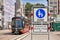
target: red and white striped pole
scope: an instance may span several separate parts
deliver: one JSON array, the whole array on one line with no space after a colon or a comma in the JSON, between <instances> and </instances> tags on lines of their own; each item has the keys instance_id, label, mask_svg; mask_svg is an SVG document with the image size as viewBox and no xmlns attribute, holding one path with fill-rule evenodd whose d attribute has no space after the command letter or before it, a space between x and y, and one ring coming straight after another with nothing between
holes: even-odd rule
<instances>
[{"instance_id":1,"label":"red and white striped pole","mask_svg":"<svg viewBox=\"0 0 60 40\"><path fill-rule=\"evenodd\" d=\"M32 12L30 15L31 21L30 30L32 34L32 30L34 29L33 21L33 18L34 14Z\"/></svg>"},{"instance_id":2,"label":"red and white striped pole","mask_svg":"<svg viewBox=\"0 0 60 40\"><path fill-rule=\"evenodd\" d=\"M49 20L48 29L50 32L50 13L48 13Z\"/></svg>"},{"instance_id":3,"label":"red and white striped pole","mask_svg":"<svg viewBox=\"0 0 60 40\"><path fill-rule=\"evenodd\" d=\"M50 40L50 13L48 13L48 18L49 16L48 20L49 18L48 29L48 40Z\"/></svg>"},{"instance_id":4,"label":"red and white striped pole","mask_svg":"<svg viewBox=\"0 0 60 40\"><path fill-rule=\"evenodd\" d=\"M32 21L33 19L33 15L34 17L33 13L30 14L31 20L31 25L32 23L31 29L32 31L34 28L32 22L34 21Z\"/></svg>"}]
</instances>

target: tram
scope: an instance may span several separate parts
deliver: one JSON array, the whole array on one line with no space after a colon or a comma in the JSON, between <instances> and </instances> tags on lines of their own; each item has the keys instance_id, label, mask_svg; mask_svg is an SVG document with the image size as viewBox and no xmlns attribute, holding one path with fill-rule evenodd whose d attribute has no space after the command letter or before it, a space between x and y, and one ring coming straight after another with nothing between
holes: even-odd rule
<instances>
[{"instance_id":1,"label":"tram","mask_svg":"<svg viewBox=\"0 0 60 40\"><path fill-rule=\"evenodd\" d=\"M13 17L12 20L11 27L12 33L19 34L17 33L21 34L25 33L29 31L29 25L26 23L25 25L23 17Z\"/></svg>"}]
</instances>

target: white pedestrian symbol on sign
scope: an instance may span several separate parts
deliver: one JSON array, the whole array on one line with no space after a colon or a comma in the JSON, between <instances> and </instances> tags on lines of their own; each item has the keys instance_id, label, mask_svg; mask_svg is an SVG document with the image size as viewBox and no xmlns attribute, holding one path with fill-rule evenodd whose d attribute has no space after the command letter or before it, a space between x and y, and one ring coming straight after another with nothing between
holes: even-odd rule
<instances>
[{"instance_id":1,"label":"white pedestrian symbol on sign","mask_svg":"<svg viewBox=\"0 0 60 40\"><path fill-rule=\"evenodd\" d=\"M39 17L40 16L42 16L44 15L40 12L38 12Z\"/></svg>"}]
</instances>

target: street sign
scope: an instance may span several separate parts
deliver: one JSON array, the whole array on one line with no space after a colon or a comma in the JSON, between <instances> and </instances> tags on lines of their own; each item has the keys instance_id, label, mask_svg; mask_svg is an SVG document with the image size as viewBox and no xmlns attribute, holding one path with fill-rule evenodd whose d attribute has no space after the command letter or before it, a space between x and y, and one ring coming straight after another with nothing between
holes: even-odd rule
<instances>
[{"instance_id":1,"label":"street sign","mask_svg":"<svg viewBox=\"0 0 60 40\"><path fill-rule=\"evenodd\" d=\"M48 30L47 25L34 25L34 30L35 28L34 32L41 32L39 33L43 32L47 32L48 31L47 28Z\"/></svg>"},{"instance_id":2,"label":"street sign","mask_svg":"<svg viewBox=\"0 0 60 40\"><path fill-rule=\"evenodd\" d=\"M48 30L48 26L47 23L48 25L47 21L48 22L47 18L48 20L47 8L48 7L33 7L33 15L34 13L33 19L33 23L32 24L34 25L34 29L33 32L41 32L39 33L43 32L41 33L46 32L47 34Z\"/></svg>"},{"instance_id":3,"label":"street sign","mask_svg":"<svg viewBox=\"0 0 60 40\"><path fill-rule=\"evenodd\" d=\"M43 18L45 15L45 11L42 9L38 9L36 12L37 19L38 18Z\"/></svg>"},{"instance_id":4,"label":"street sign","mask_svg":"<svg viewBox=\"0 0 60 40\"><path fill-rule=\"evenodd\" d=\"M32 9L34 10L34 22L38 24L39 21L39 24L42 20L43 21L47 22L48 21L47 18L47 8L42 7L44 8L38 8L40 7Z\"/></svg>"},{"instance_id":5,"label":"street sign","mask_svg":"<svg viewBox=\"0 0 60 40\"><path fill-rule=\"evenodd\" d=\"M50 19L48 20L49 17L47 13L49 13L47 11L47 7L33 7L33 15L34 13L33 17L33 21L31 21L34 28L35 29L31 30L31 34L32 34L31 37L31 40L33 36L32 36L33 35L37 35L35 34L40 35L44 35L42 34L47 35L48 35L48 40L50 40L50 34L49 36L50 32L50 23L48 23Z\"/></svg>"}]
</instances>

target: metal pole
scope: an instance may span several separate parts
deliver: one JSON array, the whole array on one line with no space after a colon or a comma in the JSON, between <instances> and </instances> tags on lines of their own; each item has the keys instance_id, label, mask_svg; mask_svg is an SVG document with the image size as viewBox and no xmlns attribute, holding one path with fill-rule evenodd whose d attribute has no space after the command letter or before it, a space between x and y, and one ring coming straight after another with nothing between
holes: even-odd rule
<instances>
[{"instance_id":1,"label":"metal pole","mask_svg":"<svg viewBox=\"0 0 60 40\"><path fill-rule=\"evenodd\" d=\"M16 2L15 4L15 18L16 16Z\"/></svg>"},{"instance_id":2,"label":"metal pole","mask_svg":"<svg viewBox=\"0 0 60 40\"><path fill-rule=\"evenodd\" d=\"M16 16L16 1L15 3L15 18ZM16 22L16 18L15 21L15 25L17 28Z\"/></svg>"},{"instance_id":3,"label":"metal pole","mask_svg":"<svg viewBox=\"0 0 60 40\"><path fill-rule=\"evenodd\" d=\"M48 40L50 40L50 29L48 29ZM50 15L49 17L49 28L50 26Z\"/></svg>"},{"instance_id":4,"label":"metal pole","mask_svg":"<svg viewBox=\"0 0 60 40\"><path fill-rule=\"evenodd\" d=\"M48 12L50 12L50 0L48 0ZM48 40L50 40L50 30L48 30ZM49 27L50 25L50 15L49 17Z\"/></svg>"}]
</instances>

